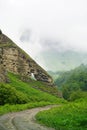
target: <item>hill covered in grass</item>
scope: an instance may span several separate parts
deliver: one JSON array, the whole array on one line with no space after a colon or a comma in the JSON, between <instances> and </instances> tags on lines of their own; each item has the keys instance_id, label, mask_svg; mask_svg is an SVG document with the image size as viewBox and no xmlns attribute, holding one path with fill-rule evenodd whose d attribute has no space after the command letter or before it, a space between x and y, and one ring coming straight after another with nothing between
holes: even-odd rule
<instances>
[{"instance_id":1,"label":"hill covered in grass","mask_svg":"<svg viewBox=\"0 0 87 130\"><path fill-rule=\"evenodd\" d=\"M62 100L64 99L59 99L55 93L57 94L58 91L54 89L51 89L54 87L50 87L43 83L44 82L37 81L30 79L30 84L28 81L28 83L21 81L20 76L18 75L16 75L12 73L8 73L8 76L10 80L9 79L9 83L0 83L0 105L4 105L0 109L0 114L5 113L9 111L14 111L18 110L16 109L21 110L34 107L38 106L42 106L50 104L58 104L66 101ZM42 90L40 89L45 89L48 88L47 92L40 91ZM37 87L37 88L35 87L36 85ZM5 105L7 104L8 104L10 105ZM49 92L51 93L48 93ZM17 105L18 104L20 105ZM20 107L17 107L18 106Z\"/></svg>"}]
</instances>

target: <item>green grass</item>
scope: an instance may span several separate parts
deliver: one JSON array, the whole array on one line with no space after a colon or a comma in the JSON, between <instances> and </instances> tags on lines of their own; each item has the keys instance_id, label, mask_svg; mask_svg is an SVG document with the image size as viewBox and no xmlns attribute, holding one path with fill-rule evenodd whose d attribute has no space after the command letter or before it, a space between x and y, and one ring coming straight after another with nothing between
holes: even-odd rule
<instances>
[{"instance_id":1,"label":"green grass","mask_svg":"<svg viewBox=\"0 0 87 130\"><path fill-rule=\"evenodd\" d=\"M36 116L37 121L42 124L46 124L44 125L55 128L55 130L87 130L87 98L85 99L81 99L78 101L64 105L62 105L59 107L53 108L49 110L41 112L39 112Z\"/></svg>"},{"instance_id":2,"label":"green grass","mask_svg":"<svg viewBox=\"0 0 87 130\"><path fill-rule=\"evenodd\" d=\"M16 91L18 95L16 96L18 96L17 99L21 98L19 99L23 100L21 99L24 97L28 97L24 99L29 99L26 102L26 104L20 103L22 104L15 104L15 102L12 103L11 101L10 104L8 100L7 99L6 104L7 104L9 105L0 106L0 114L4 114L9 112L16 111L24 110L30 108L36 107L43 106L51 104L57 104L66 103L65 100L58 98L57 97L50 94L37 89L33 88L33 86L41 86L41 83L43 86L43 83L34 81L30 81L30 83L27 83L20 80L20 76L10 73L9 72L8 76L10 80L11 81L7 84L3 84L7 86L4 89L6 90L3 90L3 86L2 89L2 91L0 95L4 96L3 95L2 92L4 92L4 94L9 94L9 93L10 92L10 94L12 96L8 98L12 99L12 97L14 101L14 97L12 95L12 91L11 92L9 91L10 86L11 87L13 88L11 89L14 90L13 95L15 96ZM7 88L8 89L9 92L8 91L8 93L7 92ZM46 90L46 86L44 86L45 88ZM22 96L23 96L22 98L21 96Z\"/></svg>"},{"instance_id":3,"label":"green grass","mask_svg":"<svg viewBox=\"0 0 87 130\"><path fill-rule=\"evenodd\" d=\"M37 82L32 81L29 83L22 82L17 76L18 75L15 75L11 73L9 73L10 83L11 86L16 88L16 90L20 91L25 94L27 95L30 100L30 102L34 101L33 102L39 101L37 102L41 101L45 101L56 102L58 99L56 97L49 94L36 89L32 88L34 86L38 86L42 84L40 82L40 84ZM46 85L45 88L46 90Z\"/></svg>"},{"instance_id":4,"label":"green grass","mask_svg":"<svg viewBox=\"0 0 87 130\"><path fill-rule=\"evenodd\" d=\"M15 112L24 110L37 107L42 107L43 106L55 104L56 103L47 102L41 101L43 102L34 102L33 104L33 102L25 104L16 104L14 105L6 104L2 106L0 106L0 115L1 115L11 112Z\"/></svg>"},{"instance_id":5,"label":"green grass","mask_svg":"<svg viewBox=\"0 0 87 130\"><path fill-rule=\"evenodd\" d=\"M16 88L16 90L20 91L27 94L30 99L31 96L31 100L34 100L35 97L38 97L38 101L39 99L40 101L44 99L47 100L49 100L49 97L52 98L53 102L56 100L58 100L58 98L56 98L56 97L49 94L47 94L50 93L56 95L57 95L58 91L55 87L51 87L42 82L29 79L31 80L27 83L26 82L22 82L19 75L14 75L16 74L9 73L8 76L10 80L10 83L9 83L11 86ZM43 91L46 91L44 92L41 92ZM49 93L45 93L46 92L48 92ZM41 91L40 90L41 90L43 90ZM36 99L35 100L36 102Z\"/></svg>"}]
</instances>

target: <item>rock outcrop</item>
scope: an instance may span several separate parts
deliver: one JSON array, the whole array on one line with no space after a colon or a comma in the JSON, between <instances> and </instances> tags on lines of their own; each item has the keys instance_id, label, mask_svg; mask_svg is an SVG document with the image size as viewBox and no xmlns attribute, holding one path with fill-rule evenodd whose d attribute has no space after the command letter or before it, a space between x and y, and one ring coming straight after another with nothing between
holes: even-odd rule
<instances>
[{"instance_id":1,"label":"rock outcrop","mask_svg":"<svg viewBox=\"0 0 87 130\"><path fill-rule=\"evenodd\" d=\"M16 74L20 74L18 75L30 77L33 75L36 80L46 82L51 84L52 83L52 79L43 68L42 68L27 54L21 49L12 41L0 31L0 82L5 81L6 81L6 80L5 76L6 72L12 72Z\"/></svg>"}]
</instances>

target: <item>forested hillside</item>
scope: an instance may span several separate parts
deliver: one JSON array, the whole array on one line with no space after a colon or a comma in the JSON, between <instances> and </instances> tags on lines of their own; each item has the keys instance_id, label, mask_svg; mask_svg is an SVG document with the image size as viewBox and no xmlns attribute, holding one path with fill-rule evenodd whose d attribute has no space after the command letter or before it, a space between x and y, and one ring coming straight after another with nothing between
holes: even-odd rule
<instances>
[{"instance_id":1,"label":"forested hillside","mask_svg":"<svg viewBox=\"0 0 87 130\"><path fill-rule=\"evenodd\" d=\"M58 87L59 88L62 90L63 96L64 98L70 100L74 100L76 98L82 97L86 95L87 87L87 65L82 65L78 67L73 70L65 72L61 74L60 75L55 82L55 83Z\"/></svg>"}]
</instances>

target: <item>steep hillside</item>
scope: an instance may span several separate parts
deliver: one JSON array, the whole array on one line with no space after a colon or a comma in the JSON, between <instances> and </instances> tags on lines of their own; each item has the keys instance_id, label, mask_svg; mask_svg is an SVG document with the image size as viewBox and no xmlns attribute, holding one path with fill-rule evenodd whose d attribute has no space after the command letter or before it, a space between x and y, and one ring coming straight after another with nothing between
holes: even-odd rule
<instances>
[{"instance_id":1,"label":"steep hillside","mask_svg":"<svg viewBox=\"0 0 87 130\"><path fill-rule=\"evenodd\" d=\"M17 91L19 88L22 89L22 90L25 94L25 90L28 94L29 92L29 96L31 92L32 94L32 92L29 87L32 87L32 91L34 87L35 90L36 88L36 92L37 90L46 92L56 96L58 96L58 89L55 87L51 87L46 83L40 81L36 81L30 78L29 77L29 82L25 82L21 81L21 76L20 75L16 75L12 73L8 73L8 78L9 76L10 82L8 84L12 85L10 86L16 87ZM34 96L36 95L31 95Z\"/></svg>"},{"instance_id":2,"label":"steep hillside","mask_svg":"<svg viewBox=\"0 0 87 130\"><path fill-rule=\"evenodd\" d=\"M58 104L64 102L64 100L58 98L58 91L56 87L54 87L52 77L41 67L28 55L21 49L12 41L0 31L0 105L2 105L0 108L0 114L3 114L12 111L18 111L34 107L38 106L42 106L52 104ZM10 105L5 105L8 104Z\"/></svg>"},{"instance_id":3,"label":"steep hillside","mask_svg":"<svg viewBox=\"0 0 87 130\"><path fill-rule=\"evenodd\" d=\"M0 114L2 114L12 111L18 111L31 108L34 107L42 106L52 104L59 104L65 102L64 99L61 99L56 96L58 96L58 92L56 88L54 86L54 90L53 87L48 86L42 82L41 81L37 81L30 79L30 83L28 83L21 81L20 77L21 76L10 73L8 73L8 78L9 76L10 82L8 83L0 83L0 105L3 105L0 108ZM43 92L44 90L46 92ZM38 87L37 89L35 88ZM8 104L10 105L5 105ZM41 91L42 89L43 91Z\"/></svg>"},{"instance_id":4,"label":"steep hillside","mask_svg":"<svg viewBox=\"0 0 87 130\"><path fill-rule=\"evenodd\" d=\"M0 71L1 69L0 78L0 82L4 81L5 82L7 81L6 72L11 71L9 72L14 72L12 73L18 74L22 76L26 76L28 80L28 77L32 77L33 76L36 80L46 82L50 84L52 84L52 78L48 75L46 71L39 66L34 60L21 49L11 40L1 32L0 35ZM3 71L2 69L3 67Z\"/></svg>"},{"instance_id":5,"label":"steep hillside","mask_svg":"<svg viewBox=\"0 0 87 130\"><path fill-rule=\"evenodd\" d=\"M46 86L46 85L46 84L43 83L39 81L30 80L30 83L28 83L21 81L19 75L15 75L11 73L9 73L8 76L10 80L10 83L1 84L2 87L0 87L0 102L4 101L5 99L3 98L7 98L7 100L8 101L9 98L9 101L11 101L13 96L19 92L20 98L18 101L19 105L21 103L34 102L45 101L47 101L45 102L50 101L54 102L58 99L57 98L49 94L47 94L50 93L51 93L55 95L56 93L57 95L57 89L56 92L54 87L54 92L52 88L51 90L50 87ZM41 89L43 90L45 88L44 92L45 91L49 92L47 93L43 92L39 90ZM21 98L25 98L23 100L23 102L20 102L19 104L19 102ZM11 104L14 104L15 103L13 99L13 103L12 101ZM38 90L33 87L37 87L38 85ZM6 96L6 92L8 95L8 99ZM12 93L14 94L10 95L11 94L11 90L12 88ZM1 99L1 94L2 95L2 101ZM49 89L46 90L46 87ZM4 102L2 105L5 104ZM8 103L9 103L11 102L7 102ZM16 96L17 98L17 95Z\"/></svg>"}]
</instances>

